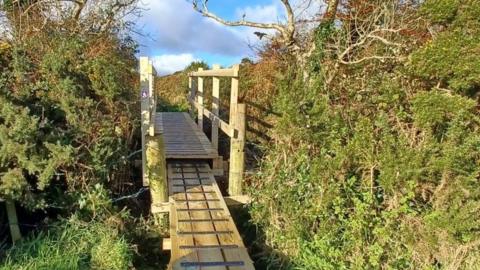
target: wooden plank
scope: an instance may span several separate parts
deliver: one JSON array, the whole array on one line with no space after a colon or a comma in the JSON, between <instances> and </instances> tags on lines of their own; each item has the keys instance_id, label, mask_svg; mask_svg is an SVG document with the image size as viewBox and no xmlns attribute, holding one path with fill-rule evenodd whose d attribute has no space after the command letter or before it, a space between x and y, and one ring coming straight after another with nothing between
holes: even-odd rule
<instances>
[{"instance_id":1,"label":"wooden plank","mask_svg":"<svg viewBox=\"0 0 480 270\"><path fill-rule=\"evenodd\" d=\"M224 197L225 203L226 201L227 206L239 206L251 203L252 202L251 198L247 195L241 195L239 196L234 196Z\"/></svg>"},{"instance_id":2,"label":"wooden plank","mask_svg":"<svg viewBox=\"0 0 480 270\"><path fill-rule=\"evenodd\" d=\"M229 122L231 125L235 126L233 120L234 122L234 115L235 117L238 102L239 88L239 79L237 78L232 78L231 83L230 103ZM238 67L239 66L235 67L238 68Z\"/></svg>"},{"instance_id":3,"label":"wooden plank","mask_svg":"<svg viewBox=\"0 0 480 270\"><path fill-rule=\"evenodd\" d=\"M171 250L172 248L172 243L170 238L163 238L162 243L162 249L165 250Z\"/></svg>"},{"instance_id":4,"label":"wooden plank","mask_svg":"<svg viewBox=\"0 0 480 270\"><path fill-rule=\"evenodd\" d=\"M233 270L248 269L254 270L253 262L250 258L240 235L230 214L227 206L224 200L222 200L218 203L224 208L230 222L228 224L222 223L216 223L218 230L229 229L227 228L233 229L234 233L233 235L222 235L220 238L220 244L234 244L239 246L239 248L235 250L225 250L224 255L227 261L243 261L245 265L240 267L231 267L228 269ZM221 192L216 182L213 186L217 193ZM216 215L213 216L216 217Z\"/></svg>"},{"instance_id":5,"label":"wooden plank","mask_svg":"<svg viewBox=\"0 0 480 270\"><path fill-rule=\"evenodd\" d=\"M239 68L238 70L237 65L231 68L214 70L199 70L195 72L191 72L188 76L199 77L238 77L239 75Z\"/></svg>"},{"instance_id":6,"label":"wooden plank","mask_svg":"<svg viewBox=\"0 0 480 270\"><path fill-rule=\"evenodd\" d=\"M219 245L218 236L214 234L199 234L199 232L207 232L216 231L214 226L212 222L204 222L200 223L196 222L191 224L192 228L191 232L196 232L194 237L196 241L195 246ZM212 249L207 252L199 254L199 261L203 262L214 261L224 261L222 253L219 249ZM190 214L191 219L206 219L211 218L211 211L195 211ZM192 202L192 208L197 209L210 208L207 202ZM202 193L195 193L193 194L185 194L186 199L188 197L192 199L200 199L205 197L206 195ZM219 266L221 267L212 267L215 269L222 270L227 268ZM205 189L202 187L198 188L202 191Z\"/></svg>"},{"instance_id":7,"label":"wooden plank","mask_svg":"<svg viewBox=\"0 0 480 270\"><path fill-rule=\"evenodd\" d=\"M177 230L170 233L175 234L177 240L186 239L192 239L193 243L190 245L182 243L174 246L177 250L172 250L172 254L176 253L182 256L193 253L196 254L196 258L188 257L183 257L179 260L171 261L171 265L173 265L173 269L185 269L180 265L183 263L193 263L219 261L223 261L223 258L221 254L218 250L210 250L200 251L193 249L185 249L179 247L191 246L214 245L218 245L217 237L213 235L187 234L180 232L187 232L207 230L212 229L207 224L183 222L181 223L176 222L177 224ZM204 202L190 202L187 200L198 198L203 195L200 193L179 193L174 195L175 203L176 208L185 209L185 208L194 210L205 208L206 206ZM185 211L179 212L177 211L178 216L184 220L208 218L208 213L203 211ZM180 168L169 168L171 178L178 179L184 179L186 175L189 178L193 178L192 173L184 172L183 168L180 165ZM212 269L222 270L226 267L213 267ZM198 186L193 186L191 190L199 190ZM183 182L186 184L186 180L180 180ZM199 180L196 181L200 184Z\"/></svg>"},{"instance_id":8,"label":"wooden plank","mask_svg":"<svg viewBox=\"0 0 480 270\"><path fill-rule=\"evenodd\" d=\"M233 221L209 166L204 163L171 162L168 166L168 170L171 201L173 202L171 210L176 220L171 220L171 224L176 224L171 227L172 253L169 269L206 269L227 269L231 270L254 269L253 264ZM191 244L185 244L184 238L193 240ZM182 184L182 187L173 188L178 184ZM206 209L217 209L214 211L206 211Z\"/></svg>"},{"instance_id":9,"label":"wooden plank","mask_svg":"<svg viewBox=\"0 0 480 270\"><path fill-rule=\"evenodd\" d=\"M183 158L192 159L213 159L218 157L218 153L204 133L200 130L188 113L172 112L166 113L157 113L156 126L156 132L163 132L163 135L165 147L165 154L167 159Z\"/></svg>"},{"instance_id":10,"label":"wooden plank","mask_svg":"<svg viewBox=\"0 0 480 270\"><path fill-rule=\"evenodd\" d=\"M171 251L171 262L179 263L183 262L194 261L198 261L198 254L194 252L190 252L179 248L180 245L195 245L194 241L193 236L178 237L177 233L175 232L179 229L179 225L186 226L183 224L177 224L178 214L176 210L175 201L176 196L182 196L182 192L177 194L173 194L170 198L171 205L170 216L170 227ZM176 174L176 172L168 168L168 176L169 178ZM168 269L175 269L174 264L170 264ZM185 216L181 216L180 218L185 218Z\"/></svg>"}]
</instances>

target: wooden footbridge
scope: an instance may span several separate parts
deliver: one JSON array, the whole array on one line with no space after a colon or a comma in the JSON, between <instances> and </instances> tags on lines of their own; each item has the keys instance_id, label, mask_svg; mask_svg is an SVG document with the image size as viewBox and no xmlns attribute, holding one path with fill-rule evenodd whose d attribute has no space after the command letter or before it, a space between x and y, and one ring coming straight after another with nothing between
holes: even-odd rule
<instances>
[{"instance_id":1,"label":"wooden footbridge","mask_svg":"<svg viewBox=\"0 0 480 270\"><path fill-rule=\"evenodd\" d=\"M155 72L148 58L141 57L140 62L142 122L143 178L144 185L150 187L153 214L159 222L168 214L171 238L164 241L163 248L171 250L169 269L227 269L231 270L254 269L253 264L250 258L230 213L227 202L240 202L245 200L242 189L244 162L245 126L245 104L238 104L238 66L228 69L221 69L216 65L213 70L200 70L189 74L190 102L191 106L190 113L178 112L157 112L153 81ZM219 130L231 137L228 198L224 198L214 176L223 174L223 159L218 153L218 144ZM231 78L230 115L228 123L219 117L220 99L220 77ZM212 102L211 111L204 106L204 81L205 77L212 77ZM204 117L210 118L212 125L210 141L203 131Z\"/></svg>"}]
</instances>

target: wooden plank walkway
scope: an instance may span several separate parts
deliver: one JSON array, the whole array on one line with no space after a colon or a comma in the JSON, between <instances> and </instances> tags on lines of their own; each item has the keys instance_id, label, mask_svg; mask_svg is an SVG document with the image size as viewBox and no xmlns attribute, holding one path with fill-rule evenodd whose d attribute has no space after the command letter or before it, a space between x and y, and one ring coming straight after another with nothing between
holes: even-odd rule
<instances>
[{"instance_id":1,"label":"wooden plank walkway","mask_svg":"<svg viewBox=\"0 0 480 270\"><path fill-rule=\"evenodd\" d=\"M183 161L175 162L168 163L168 178L171 210L170 208L171 259L169 269L209 269L218 270L222 269L235 270L243 269L248 270L255 269L245 247L210 168L206 162L187 162Z\"/></svg>"},{"instance_id":2,"label":"wooden plank walkway","mask_svg":"<svg viewBox=\"0 0 480 270\"><path fill-rule=\"evenodd\" d=\"M166 159L213 159L218 157L218 154L205 134L197 126L188 113L176 112L160 112L156 114L155 121L155 134L163 134L165 147Z\"/></svg>"}]
</instances>

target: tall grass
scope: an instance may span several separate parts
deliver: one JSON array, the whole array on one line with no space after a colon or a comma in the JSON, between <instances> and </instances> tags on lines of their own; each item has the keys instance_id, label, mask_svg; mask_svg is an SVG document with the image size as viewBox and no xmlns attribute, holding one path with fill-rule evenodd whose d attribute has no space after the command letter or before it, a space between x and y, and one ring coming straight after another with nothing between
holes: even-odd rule
<instances>
[{"instance_id":1,"label":"tall grass","mask_svg":"<svg viewBox=\"0 0 480 270\"><path fill-rule=\"evenodd\" d=\"M128 269L131 265L131 256L128 244L122 236L120 236L117 229L103 222L93 221L88 223L79 220L74 216L68 220L60 222L52 229L44 233L40 233L30 238L23 241L18 245L9 250L3 263L0 263L0 270L69 270L84 269L117 270Z\"/></svg>"}]
</instances>

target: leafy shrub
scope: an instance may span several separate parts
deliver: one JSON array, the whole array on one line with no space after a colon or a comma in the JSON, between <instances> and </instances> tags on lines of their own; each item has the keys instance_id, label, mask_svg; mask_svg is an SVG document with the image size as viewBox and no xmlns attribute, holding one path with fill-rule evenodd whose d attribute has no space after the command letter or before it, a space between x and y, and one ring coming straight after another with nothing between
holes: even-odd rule
<instances>
[{"instance_id":1,"label":"leafy shrub","mask_svg":"<svg viewBox=\"0 0 480 270\"><path fill-rule=\"evenodd\" d=\"M479 269L480 230L478 177L480 172L480 117L478 109L479 43L476 27L480 5L474 1L426 1L421 11L431 14L433 24L442 21L443 27L435 38L427 42L410 42L411 36L405 34L400 41L408 47L403 58L409 61L396 60L380 62L367 61L353 65L337 65L328 50L315 53L311 60L315 67L310 81L305 82L303 75L295 66L277 84L279 92L275 102L275 111L282 113L274 129L270 132L274 141L269 147L260 172L249 190L254 200L251 212L254 221L265 234L267 245L284 256L282 260L271 260L273 269ZM327 34L343 36L337 32L352 30L339 27ZM336 74L330 81L324 78L332 73ZM328 37L321 36L320 41L329 42ZM316 35L323 35L324 31L317 31ZM412 25L419 32L419 25Z\"/></svg>"},{"instance_id":2,"label":"leafy shrub","mask_svg":"<svg viewBox=\"0 0 480 270\"><path fill-rule=\"evenodd\" d=\"M411 55L411 63L412 73L427 80L434 80L442 87L471 95L476 91L480 85L480 56L478 52L480 48L480 1L476 0L463 1L444 0L440 1L427 1L423 7L424 12L435 17L441 17L448 13L449 23L444 26L448 27L448 31L441 32L428 44ZM439 22L434 19L433 22Z\"/></svg>"},{"instance_id":3,"label":"leafy shrub","mask_svg":"<svg viewBox=\"0 0 480 270\"><path fill-rule=\"evenodd\" d=\"M22 43L12 42L11 46L0 51L1 64L0 87L0 197L14 199L31 208L44 208L52 204L61 204L71 193L100 182L107 183L115 176L114 172L126 165L123 158L128 155L136 120L135 70L134 47L114 36L95 37L79 34L69 34L58 30L42 33L28 38ZM99 43L103 44L101 50L95 50ZM64 189L70 192L57 192Z\"/></svg>"}]
</instances>

